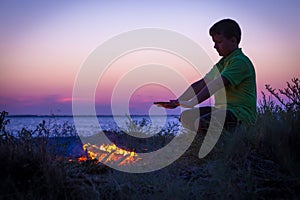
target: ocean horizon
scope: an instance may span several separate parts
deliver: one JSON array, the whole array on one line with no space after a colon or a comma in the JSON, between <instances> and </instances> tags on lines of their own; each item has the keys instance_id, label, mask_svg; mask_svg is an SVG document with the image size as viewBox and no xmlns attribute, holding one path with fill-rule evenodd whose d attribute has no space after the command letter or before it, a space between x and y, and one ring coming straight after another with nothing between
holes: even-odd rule
<instances>
[{"instance_id":1,"label":"ocean horizon","mask_svg":"<svg viewBox=\"0 0 300 200\"><path fill-rule=\"evenodd\" d=\"M167 129L168 126L177 125L179 122L179 115L115 115L96 115L99 124L91 123L95 116L89 115L80 115L76 116L70 115L43 115L24 114L20 115L8 115L7 118L11 122L6 126L6 130L13 134L13 135L17 135L22 129L33 131L43 124L45 126L50 130L65 128L72 129L77 132L72 134L76 135L79 134L79 135L88 136L92 135L100 131L126 132L130 123L134 123L138 126L143 126L140 128L149 129L153 129L153 132L157 132L157 130ZM77 122L75 127L74 118L76 118L79 122Z\"/></svg>"}]
</instances>

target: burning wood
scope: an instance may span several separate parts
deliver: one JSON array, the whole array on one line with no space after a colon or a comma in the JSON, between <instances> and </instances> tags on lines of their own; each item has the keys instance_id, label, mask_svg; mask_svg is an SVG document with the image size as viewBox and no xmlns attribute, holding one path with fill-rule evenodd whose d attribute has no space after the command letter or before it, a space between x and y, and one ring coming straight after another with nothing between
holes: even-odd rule
<instances>
[{"instance_id":1,"label":"burning wood","mask_svg":"<svg viewBox=\"0 0 300 200\"><path fill-rule=\"evenodd\" d=\"M141 159L142 158L139 158L138 154L133 151L128 151L120 148L115 145L116 144L108 145L103 144L99 146L93 144L88 143L83 145L83 148L86 153L86 156L83 156L77 159L80 163L89 159L93 160L97 159L97 163L103 162L101 163L107 163L111 162L118 164L119 166L132 164Z\"/></svg>"}]
</instances>

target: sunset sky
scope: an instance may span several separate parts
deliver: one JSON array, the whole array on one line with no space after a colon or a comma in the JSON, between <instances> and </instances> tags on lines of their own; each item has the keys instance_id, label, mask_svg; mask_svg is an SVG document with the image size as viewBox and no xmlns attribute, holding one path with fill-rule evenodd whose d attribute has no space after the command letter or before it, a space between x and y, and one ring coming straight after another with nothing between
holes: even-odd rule
<instances>
[{"instance_id":1,"label":"sunset sky","mask_svg":"<svg viewBox=\"0 0 300 200\"><path fill-rule=\"evenodd\" d=\"M112 37L127 31L143 28L152 27L166 29L178 32L190 38L203 48L210 58L212 63L216 63L220 58L214 48L208 30L214 23L224 18L232 18L240 24L242 31L242 40L240 46L253 62L256 69L257 78L258 94L263 90L265 84L269 84L275 88L283 88L290 79L294 77L300 78L300 41L299 37L300 33L299 13L300 1L296 0L254 1L221 0L217 1L154 1L80 1L74 0L66 1L0 0L0 7L0 92L0 111L5 110L12 114L72 114L72 92L75 79L82 65L94 49ZM106 71L106 77L99 83L97 93L95 94L97 114L110 114L109 104L111 99L108 95L124 74L128 73L133 66L148 64L152 62L165 64L174 69L188 64L181 60L166 53L146 51L130 55L119 60L114 63L116 70ZM151 84L138 88L130 97L130 111L134 114L144 114L151 109L152 102L176 98L176 93L169 88L165 88L156 84ZM190 83L201 78L191 71L180 71ZM126 101L126 95L119 91L115 105L122 107ZM159 73L161 76L170 78L168 71ZM156 71L149 71L148 76ZM208 71L202 71L203 75Z\"/></svg>"}]
</instances>

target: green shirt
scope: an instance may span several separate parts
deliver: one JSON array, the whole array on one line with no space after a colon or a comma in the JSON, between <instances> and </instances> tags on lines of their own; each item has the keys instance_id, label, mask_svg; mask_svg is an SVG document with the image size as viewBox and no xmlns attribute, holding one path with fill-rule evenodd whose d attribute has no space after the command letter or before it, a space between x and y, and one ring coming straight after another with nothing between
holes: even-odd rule
<instances>
[{"instance_id":1,"label":"green shirt","mask_svg":"<svg viewBox=\"0 0 300 200\"><path fill-rule=\"evenodd\" d=\"M256 102L257 98L256 87L256 78L254 66L247 56L244 55L241 49L237 49L226 57L221 59L205 76L205 80L212 80L220 75L225 78L231 83L225 87L226 99L224 97L224 93L220 90L214 94L215 100L215 107L229 110L240 120L249 124L254 124L256 120Z\"/></svg>"}]
</instances>

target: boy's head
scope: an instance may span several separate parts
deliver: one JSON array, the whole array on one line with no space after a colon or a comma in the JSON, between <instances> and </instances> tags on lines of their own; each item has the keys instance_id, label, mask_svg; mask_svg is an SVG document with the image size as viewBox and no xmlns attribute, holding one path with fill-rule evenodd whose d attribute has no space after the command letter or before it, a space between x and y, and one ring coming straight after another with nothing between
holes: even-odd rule
<instances>
[{"instance_id":1,"label":"boy's head","mask_svg":"<svg viewBox=\"0 0 300 200\"><path fill-rule=\"evenodd\" d=\"M209 34L212 36L216 34L220 34L224 36L228 39L231 39L232 37L236 38L237 44L239 44L241 39L241 30L237 22L231 19L224 19L220 21L219 21L212 26L209 31Z\"/></svg>"},{"instance_id":2,"label":"boy's head","mask_svg":"<svg viewBox=\"0 0 300 200\"><path fill-rule=\"evenodd\" d=\"M241 39L241 30L238 24L234 20L228 19L224 19L216 23L210 28L209 33L212 37L212 39L215 43L214 48L216 49L220 56L224 56L225 57L227 56L236 49L237 49Z\"/></svg>"}]
</instances>

